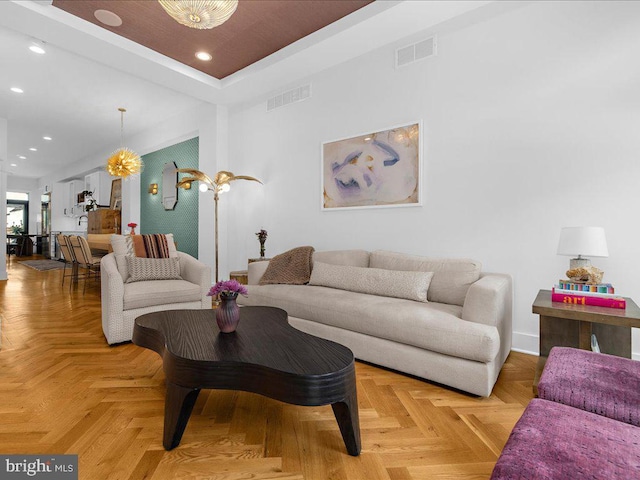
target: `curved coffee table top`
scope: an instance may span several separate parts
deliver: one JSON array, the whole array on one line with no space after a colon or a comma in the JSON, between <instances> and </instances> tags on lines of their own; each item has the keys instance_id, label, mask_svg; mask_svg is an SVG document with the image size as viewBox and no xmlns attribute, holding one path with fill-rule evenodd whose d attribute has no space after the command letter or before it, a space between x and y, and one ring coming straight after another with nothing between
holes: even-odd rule
<instances>
[{"instance_id":1,"label":"curved coffee table top","mask_svg":"<svg viewBox=\"0 0 640 480\"><path fill-rule=\"evenodd\" d=\"M140 316L135 321L133 340L135 344L154 350L162 356L167 380L176 385L189 388L213 388L249 391L297 405L324 405L344 401L345 392L355 389L354 355L348 348L333 342L301 332L288 324L286 311L271 307L241 307L238 329L232 333L221 333L217 327L214 310L177 310L157 312Z\"/></svg>"}]
</instances>

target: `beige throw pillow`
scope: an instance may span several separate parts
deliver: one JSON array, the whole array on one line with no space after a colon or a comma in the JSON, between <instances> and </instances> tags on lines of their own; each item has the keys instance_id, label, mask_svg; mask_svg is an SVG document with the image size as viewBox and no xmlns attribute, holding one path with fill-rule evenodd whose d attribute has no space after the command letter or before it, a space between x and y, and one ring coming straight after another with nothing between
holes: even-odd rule
<instances>
[{"instance_id":1,"label":"beige throw pillow","mask_svg":"<svg viewBox=\"0 0 640 480\"><path fill-rule=\"evenodd\" d=\"M388 270L411 271L426 271L434 273L429 292L428 300L432 302L463 306L468 288L480 278L481 268L481 263L472 259L460 258L432 258L379 250L371 253L370 267Z\"/></svg>"},{"instance_id":2,"label":"beige throw pillow","mask_svg":"<svg viewBox=\"0 0 640 480\"><path fill-rule=\"evenodd\" d=\"M313 271L308 285L316 285L375 295L407 299L422 302L427 302L427 295L433 272L398 271L350 266L325 264L321 262L314 262Z\"/></svg>"},{"instance_id":3,"label":"beige throw pillow","mask_svg":"<svg viewBox=\"0 0 640 480\"><path fill-rule=\"evenodd\" d=\"M157 280L182 279L180 275L179 258L148 258L131 256L127 256L126 259L129 275L126 283L141 281Z\"/></svg>"}]
</instances>

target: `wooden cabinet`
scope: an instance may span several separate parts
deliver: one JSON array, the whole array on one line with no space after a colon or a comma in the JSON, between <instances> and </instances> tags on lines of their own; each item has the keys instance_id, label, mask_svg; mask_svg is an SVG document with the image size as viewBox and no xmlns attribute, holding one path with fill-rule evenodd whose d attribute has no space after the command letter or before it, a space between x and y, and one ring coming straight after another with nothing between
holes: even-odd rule
<instances>
[{"instance_id":1,"label":"wooden cabinet","mask_svg":"<svg viewBox=\"0 0 640 480\"><path fill-rule=\"evenodd\" d=\"M120 221L120 211L107 209L100 209L88 212L88 227L87 234L98 234L119 233Z\"/></svg>"}]
</instances>

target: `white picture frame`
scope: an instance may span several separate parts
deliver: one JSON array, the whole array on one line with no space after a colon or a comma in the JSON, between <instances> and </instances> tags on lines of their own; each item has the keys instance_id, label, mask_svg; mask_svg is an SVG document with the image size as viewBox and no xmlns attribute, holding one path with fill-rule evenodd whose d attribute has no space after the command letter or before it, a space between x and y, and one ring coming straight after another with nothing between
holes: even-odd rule
<instances>
[{"instance_id":1,"label":"white picture frame","mask_svg":"<svg viewBox=\"0 0 640 480\"><path fill-rule=\"evenodd\" d=\"M321 210L328 211L350 209L422 206L422 121L415 121L349 137L321 143Z\"/></svg>"}]
</instances>

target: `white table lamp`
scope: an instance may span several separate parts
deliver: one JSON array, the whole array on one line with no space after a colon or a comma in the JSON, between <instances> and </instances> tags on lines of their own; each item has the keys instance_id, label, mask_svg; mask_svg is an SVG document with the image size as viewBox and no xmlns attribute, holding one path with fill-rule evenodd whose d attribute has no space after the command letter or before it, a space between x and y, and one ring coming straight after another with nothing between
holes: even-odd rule
<instances>
[{"instance_id":1,"label":"white table lamp","mask_svg":"<svg viewBox=\"0 0 640 480\"><path fill-rule=\"evenodd\" d=\"M561 231L557 254L576 257L570 260L570 269L582 267L587 267L591 265L590 259L582 257L608 257L608 251L604 229L601 227L563 227Z\"/></svg>"}]
</instances>

